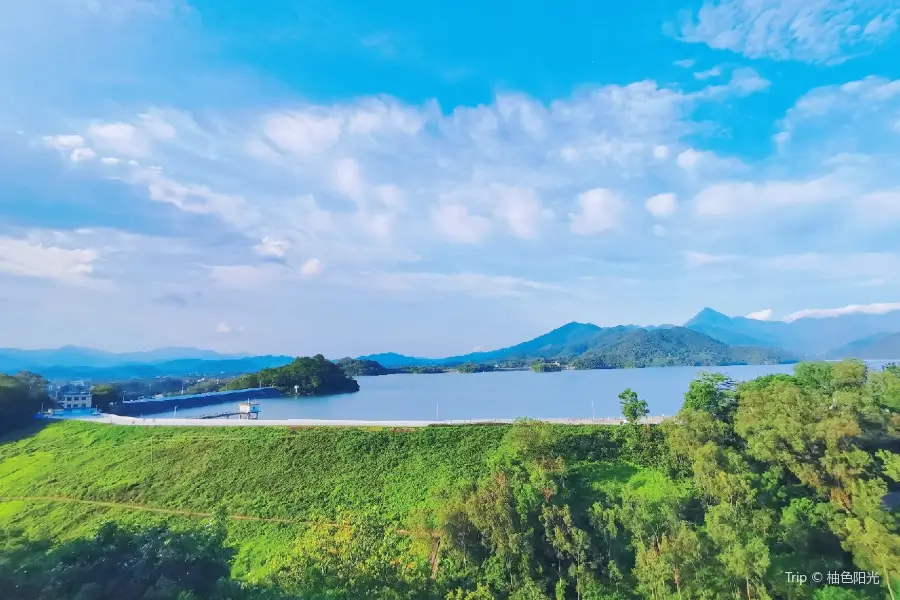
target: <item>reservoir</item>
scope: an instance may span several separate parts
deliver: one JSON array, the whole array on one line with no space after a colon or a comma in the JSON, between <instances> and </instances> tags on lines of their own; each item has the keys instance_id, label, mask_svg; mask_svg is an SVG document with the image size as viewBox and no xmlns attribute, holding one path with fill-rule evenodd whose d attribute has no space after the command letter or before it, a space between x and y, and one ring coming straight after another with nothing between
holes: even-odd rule
<instances>
[{"instance_id":1,"label":"reservoir","mask_svg":"<svg viewBox=\"0 0 900 600\"><path fill-rule=\"evenodd\" d=\"M435 374L400 374L357 378L361 390L356 393L322 397L268 398L260 400L260 419L409 420L445 420L537 418L596 418L620 416L619 393L629 387L650 404L650 415L673 415L679 410L690 382L702 371L720 372L739 382L774 373L791 373L794 365L771 365L767 366L692 367L568 371L549 373L535 373L530 371L512 371L466 374L451 373ZM154 418L176 417L183 418L236 409L238 399L219 404L155 414Z\"/></svg>"}]
</instances>

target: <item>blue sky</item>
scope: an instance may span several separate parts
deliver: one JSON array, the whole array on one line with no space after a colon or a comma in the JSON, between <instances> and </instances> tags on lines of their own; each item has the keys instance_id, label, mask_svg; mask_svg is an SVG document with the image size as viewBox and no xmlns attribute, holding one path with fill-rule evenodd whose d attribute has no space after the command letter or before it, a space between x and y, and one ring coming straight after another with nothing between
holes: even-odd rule
<instances>
[{"instance_id":1,"label":"blue sky","mask_svg":"<svg viewBox=\"0 0 900 600\"><path fill-rule=\"evenodd\" d=\"M181 345L260 353L351 355L390 350L419 355L443 355L515 343L572 320L610 324L682 323L706 305L730 314L772 318L900 309L900 39L900 1L758 0L657 1L640 4L513 2L329 2L205 0L48 0L7 6L0 24L0 336L0 346L49 347L72 343L119 351Z\"/></svg>"}]
</instances>

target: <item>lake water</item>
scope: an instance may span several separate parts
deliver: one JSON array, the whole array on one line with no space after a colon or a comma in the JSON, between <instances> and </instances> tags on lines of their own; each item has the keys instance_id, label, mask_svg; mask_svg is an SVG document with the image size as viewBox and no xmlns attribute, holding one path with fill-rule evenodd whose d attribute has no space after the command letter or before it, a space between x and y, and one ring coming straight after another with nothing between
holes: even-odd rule
<instances>
[{"instance_id":1,"label":"lake water","mask_svg":"<svg viewBox=\"0 0 900 600\"><path fill-rule=\"evenodd\" d=\"M647 401L652 415L673 415L679 410L690 381L703 370L721 372L740 382L771 373L791 373L793 365L772 366L680 367L609 370L565 371L554 373L534 373L530 371L515 371L469 374L408 374L358 378L360 389L359 393L311 398L260 399L260 419L441 420L536 418L586 418L618 417L620 413L618 393L630 387ZM177 417L195 416L236 408L236 402L232 400L227 403L177 411ZM170 412L155 417L172 417Z\"/></svg>"}]
</instances>

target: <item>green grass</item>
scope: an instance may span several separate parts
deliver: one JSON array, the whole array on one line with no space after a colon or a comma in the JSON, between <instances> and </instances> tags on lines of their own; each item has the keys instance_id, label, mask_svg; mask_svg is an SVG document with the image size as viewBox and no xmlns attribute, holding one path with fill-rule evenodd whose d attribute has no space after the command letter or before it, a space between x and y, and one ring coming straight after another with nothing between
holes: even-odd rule
<instances>
[{"instance_id":1,"label":"green grass","mask_svg":"<svg viewBox=\"0 0 900 600\"><path fill-rule=\"evenodd\" d=\"M149 428L66 422L50 424L27 437L0 442L0 498L59 496L84 500L138 504L152 507L210 513L223 505L229 514L306 521L316 519L334 520L365 512L402 527L413 512L438 506L441 492L487 474L489 456L498 448L509 426L477 426L398 429L378 428ZM166 523L173 527L197 526L199 518L81 504L23 501L0 502L0 528L22 529L30 538L68 539L92 534L105 520L145 524ZM566 445L582 454L572 465L572 482L579 490L580 501L587 503L599 491L615 485L655 485L650 472L616 461L616 434L606 427L555 426ZM264 573L267 559L292 543L305 525L233 521L229 525L229 541L239 551L233 565L235 576L256 579Z\"/></svg>"}]
</instances>

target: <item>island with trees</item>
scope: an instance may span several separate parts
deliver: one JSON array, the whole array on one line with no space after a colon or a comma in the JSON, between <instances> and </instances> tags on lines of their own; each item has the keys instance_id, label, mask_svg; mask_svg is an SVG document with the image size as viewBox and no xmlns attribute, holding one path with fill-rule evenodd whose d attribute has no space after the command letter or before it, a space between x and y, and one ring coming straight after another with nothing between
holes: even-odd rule
<instances>
[{"instance_id":1,"label":"island with trees","mask_svg":"<svg viewBox=\"0 0 900 600\"><path fill-rule=\"evenodd\" d=\"M554 372L560 372L563 368L561 363L557 361L552 362L543 360L537 360L531 364L531 370L537 373Z\"/></svg>"},{"instance_id":2,"label":"island with trees","mask_svg":"<svg viewBox=\"0 0 900 600\"><path fill-rule=\"evenodd\" d=\"M481 364L473 362L468 362L457 366L456 371L460 373L467 373L465 374L477 373L492 372L496 370L495 365L485 364Z\"/></svg>"},{"instance_id":3,"label":"island with trees","mask_svg":"<svg viewBox=\"0 0 900 600\"><path fill-rule=\"evenodd\" d=\"M258 372L243 375L234 379L224 386L224 390L236 390L269 387L274 388L286 395L299 396L316 396L359 392L359 384L343 370L341 366L319 354L313 357L301 357L284 366L264 369Z\"/></svg>"}]
</instances>

